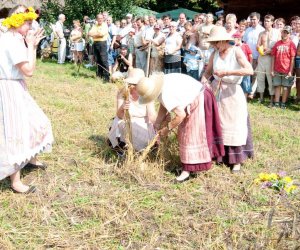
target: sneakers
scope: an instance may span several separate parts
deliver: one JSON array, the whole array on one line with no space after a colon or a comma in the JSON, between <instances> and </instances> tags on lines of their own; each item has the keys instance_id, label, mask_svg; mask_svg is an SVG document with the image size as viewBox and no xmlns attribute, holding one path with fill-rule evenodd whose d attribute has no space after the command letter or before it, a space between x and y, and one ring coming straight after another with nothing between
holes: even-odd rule
<instances>
[{"instance_id":1,"label":"sneakers","mask_svg":"<svg viewBox=\"0 0 300 250\"><path fill-rule=\"evenodd\" d=\"M259 104L263 104L264 103L264 99L259 99L258 102Z\"/></svg>"},{"instance_id":2,"label":"sneakers","mask_svg":"<svg viewBox=\"0 0 300 250\"><path fill-rule=\"evenodd\" d=\"M87 68L89 68L93 67L93 65L89 63L90 64L87 64L83 65Z\"/></svg>"},{"instance_id":3,"label":"sneakers","mask_svg":"<svg viewBox=\"0 0 300 250\"><path fill-rule=\"evenodd\" d=\"M274 108L280 108L280 103L279 102L275 102L274 104Z\"/></svg>"},{"instance_id":4,"label":"sneakers","mask_svg":"<svg viewBox=\"0 0 300 250\"><path fill-rule=\"evenodd\" d=\"M281 109L286 109L286 103L281 103Z\"/></svg>"}]
</instances>

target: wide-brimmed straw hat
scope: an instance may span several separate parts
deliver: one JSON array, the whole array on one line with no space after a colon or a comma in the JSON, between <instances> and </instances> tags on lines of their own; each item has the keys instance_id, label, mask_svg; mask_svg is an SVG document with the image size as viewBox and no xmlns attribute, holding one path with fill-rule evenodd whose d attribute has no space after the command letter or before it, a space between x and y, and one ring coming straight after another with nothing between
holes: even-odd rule
<instances>
[{"instance_id":1,"label":"wide-brimmed straw hat","mask_svg":"<svg viewBox=\"0 0 300 250\"><path fill-rule=\"evenodd\" d=\"M140 80L137 85L137 91L139 95L139 103L142 104L146 104L154 100L160 95L162 88L164 80L163 74L154 74L149 77L145 77Z\"/></svg>"},{"instance_id":2,"label":"wide-brimmed straw hat","mask_svg":"<svg viewBox=\"0 0 300 250\"><path fill-rule=\"evenodd\" d=\"M141 79L145 77L145 74L143 70L138 68L130 68L128 71L128 76L124 81L129 84L136 84L134 85L138 84L138 83Z\"/></svg>"},{"instance_id":3,"label":"wide-brimmed straw hat","mask_svg":"<svg viewBox=\"0 0 300 250\"><path fill-rule=\"evenodd\" d=\"M209 37L205 40L208 42L226 41L230 41L234 40L231 35L227 33L225 28L221 26L216 26L211 29Z\"/></svg>"}]
</instances>

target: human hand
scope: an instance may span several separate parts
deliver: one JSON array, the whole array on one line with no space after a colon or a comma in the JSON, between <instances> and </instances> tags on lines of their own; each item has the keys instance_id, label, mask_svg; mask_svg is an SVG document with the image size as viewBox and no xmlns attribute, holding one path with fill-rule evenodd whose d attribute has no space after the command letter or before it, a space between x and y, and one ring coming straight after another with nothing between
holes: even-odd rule
<instances>
[{"instance_id":1,"label":"human hand","mask_svg":"<svg viewBox=\"0 0 300 250\"><path fill-rule=\"evenodd\" d=\"M228 75L228 71L222 70L218 70L214 71L214 74L219 77L221 78Z\"/></svg>"},{"instance_id":2,"label":"human hand","mask_svg":"<svg viewBox=\"0 0 300 250\"><path fill-rule=\"evenodd\" d=\"M292 76L292 72L288 72L287 77L287 78Z\"/></svg>"},{"instance_id":3,"label":"human hand","mask_svg":"<svg viewBox=\"0 0 300 250\"><path fill-rule=\"evenodd\" d=\"M123 109L125 110L129 110L130 106L130 101L125 101L123 104Z\"/></svg>"},{"instance_id":4,"label":"human hand","mask_svg":"<svg viewBox=\"0 0 300 250\"><path fill-rule=\"evenodd\" d=\"M28 46L32 46L36 48L41 40L45 37L44 34L44 29L38 29L37 31L29 30L27 34L26 35L25 40Z\"/></svg>"},{"instance_id":5,"label":"human hand","mask_svg":"<svg viewBox=\"0 0 300 250\"><path fill-rule=\"evenodd\" d=\"M275 76L274 71L271 71L271 76L274 77Z\"/></svg>"},{"instance_id":6,"label":"human hand","mask_svg":"<svg viewBox=\"0 0 300 250\"><path fill-rule=\"evenodd\" d=\"M158 131L158 134L162 137L164 137L168 135L169 131L169 130L167 127L163 127L162 129Z\"/></svg>"}]
</instances>

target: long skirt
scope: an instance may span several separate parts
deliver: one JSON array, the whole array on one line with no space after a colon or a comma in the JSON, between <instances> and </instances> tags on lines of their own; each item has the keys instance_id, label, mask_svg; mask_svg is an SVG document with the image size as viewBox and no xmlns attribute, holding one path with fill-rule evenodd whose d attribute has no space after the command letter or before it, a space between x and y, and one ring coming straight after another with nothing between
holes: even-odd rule
<instances>
[{"instance_id":1,"label":"long skirt","mask_svg":"<svg viewBox=\"0 0 300 250\"><path fill-rule=\"evenodd\" d=\"M165 74L176 73L181 73L181 59L180 55L165 55L164 62L164 72Z\"/></svg>"},{"instance_id":2,"label":"long skirt","mask_svg":"<svg viewBox=\"0 0 300 250\"><path fill-rule=\"evenodd\" d=\"M33 158L39 153L46 151L50 151L53 139L51 124L47 117L27 91L25 82L20 80L0 80L0 180L15 173L23 167Z\"/></svg>"},{"instance_id":3,"label":"long skirt","mask_svg":"<svg viewBox=\"0 0 300 250\"><path fill-rule=\"evenodd\" d=\"M226 164L227 165L239 164L242 163L249 158L253 158L254 156L254 150L253 146L252 133L251 129L249 116L248 115L247 121L248 133L247 137L246 144L241 146L224 146L225 148L225 156L217 158L217 162Z\"/></svg>"},{"instance_id":4,"label":"long skirt","mask_svg":"<svg viewBox=\"0 0 300 250\"><path fill-rule=\"evenodd\" d=\"M212 164L211 163L212 159L219 157L224 155L224 148L222 140L222 135L217 105L213 93L209 90L205 88L202 98L205 100L201 100L200 94L191 105L191 113L187 119L180 125L178 133L181 159L183 170L188 171L202 171L209 170ZM185 156L189 156L189 159Z\"/></svg>"}]
</instances>

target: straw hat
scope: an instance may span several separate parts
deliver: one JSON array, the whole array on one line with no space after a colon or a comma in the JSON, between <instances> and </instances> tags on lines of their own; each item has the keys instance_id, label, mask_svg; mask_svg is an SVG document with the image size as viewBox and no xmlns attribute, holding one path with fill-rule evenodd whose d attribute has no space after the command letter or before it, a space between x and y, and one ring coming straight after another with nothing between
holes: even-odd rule
<instances>
[{"instance_id":1,"label":"straw hat","mask_svg":"<svg viewBox=\"0 0 300 250\"><path fill-rule=\"evenodd\" d=\"M221 26L215 26L211 29L209 37L205 40L208 42L226 41L230 41L234 40L231 36L231 35L227 33L225 28Z\"/></svg>"},{"instance_id":2,"label":"straw hat","mask_svg":"<svg viewBox=\"0 0 300 250\"><path fill-rule=\"evenodd\" d=\"M156 99L160 94L162 89L163 83L163 74L154 74L156 75L151 75L149 78L147 77L142 78L138 83L136 88L139 95L139 103L142 104L146 104Z\"/></svg>"},{"instance_id":3,"label":"straw hat","mask_svg":"<svg viewBox=\"0 0 300 250\"><path fill-rule=\"evenodd\" d=\"M137 84L141 79L145 77L144 71L142 69L136 68L129 68L128 75L128 76L124 81L129 84Z\"/></svg>"}]
</instances>

